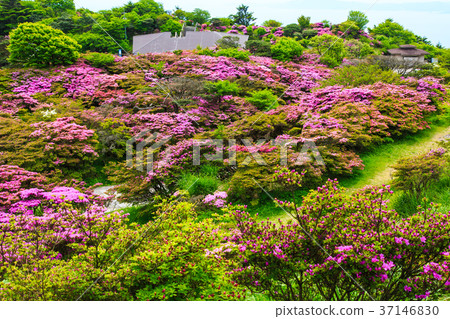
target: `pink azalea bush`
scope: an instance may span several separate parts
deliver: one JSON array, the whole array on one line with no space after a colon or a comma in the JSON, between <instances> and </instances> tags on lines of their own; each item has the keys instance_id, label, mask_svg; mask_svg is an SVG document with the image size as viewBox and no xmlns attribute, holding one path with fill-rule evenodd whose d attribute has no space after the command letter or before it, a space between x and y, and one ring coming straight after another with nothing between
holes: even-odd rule
<instances>
[{"instance_id":1,"label":"pink azalea bush","mask_svg":"<svg viewBox=\"0 0 450 319\"><path fill-rule=\"evenodd\" d=\"M310 300L318 295L323 300L403 300L437 299L440 293L450 290L449 244L448 233L449 227L448 216L430 208L407 218L400 219L395 211L388 211L386 197L391 191L389 187L369 188L350 196L334 181L328 181L326 185L312 192L300 203L277 201L295 219L294 223L278 227L270 221L257 222L245 212L238 210L234 212L237 229L228 239L238 246L236 252L242 263L232 271L235 280L255 291L267 293L273 300Z\"/></svg>"},{"instance_id":2,"label":"pink azalea bush","mask_svg":"<svg viewBox=\"0 0 450 319\"><path fill-rule=\"evenodd\" d=\"M44 144L42 151L46 153L47 165L54 167L63 166L74 169L80 169L83 165L87 165L93 161L98 155L94 148L96 141L94 136L95 132L75 123L75 118L71 117L66 117L57 119L52 122L41 122L30 125L36 130L29 136L34 139L40 139Z\"/></svg>"}]
</instances>

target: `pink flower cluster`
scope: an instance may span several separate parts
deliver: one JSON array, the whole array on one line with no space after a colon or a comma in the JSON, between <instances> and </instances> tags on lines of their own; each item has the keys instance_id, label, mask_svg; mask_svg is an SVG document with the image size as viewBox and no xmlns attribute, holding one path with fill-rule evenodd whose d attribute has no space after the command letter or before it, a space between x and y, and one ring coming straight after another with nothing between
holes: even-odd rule
<instances>
[{"instance_id":1,"label":"pink flower cluster","mask_svg":"<svg viewBox=\"0 0 450 319\"><path fill-rule=\"evenodd\" d=\"M210 194L205 197L202 202L207 205L216 207L217 208L221 208L225 207L227 203L226 200L228 196L229 195L225 192L221 191L218 191L213 194Z\"/></svg>"}]
</instances>

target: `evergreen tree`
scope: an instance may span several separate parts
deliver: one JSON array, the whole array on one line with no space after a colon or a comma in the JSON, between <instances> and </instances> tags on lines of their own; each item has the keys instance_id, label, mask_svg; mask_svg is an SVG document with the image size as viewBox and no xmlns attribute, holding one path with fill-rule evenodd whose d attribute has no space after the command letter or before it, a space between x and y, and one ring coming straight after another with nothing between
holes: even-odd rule
<instances>
[{"instance_id":1,"label":"evergreen tree","mask_svg":"<svg viewBox=\"0 0 450 319\"><path fill-rule=\"evenodd\" d=\"M249 7L242 4L236 9L238 10L236 14L235 15L231 15L230 17L234 22L236 24L240 25L249 26L252 22L256 20L257 19L253 17L253 13L248 11Z\"/></svg>"}]
</instances>

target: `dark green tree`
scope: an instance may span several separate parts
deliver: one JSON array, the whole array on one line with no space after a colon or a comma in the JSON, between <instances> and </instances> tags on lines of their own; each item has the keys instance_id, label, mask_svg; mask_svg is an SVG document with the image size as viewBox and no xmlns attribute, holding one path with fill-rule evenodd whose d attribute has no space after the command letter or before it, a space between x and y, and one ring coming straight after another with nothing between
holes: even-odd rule
<instances>
[{"instance_id":1,"label":"dark green tree","mask_svg":"<svg viewBox=\"0 0 450 319\"><path fill-rule=\"evenodd\" d=\"M310 22L311 18L303 15L297 19L298 23L299 27L300 25L301 30L307 29L309 28L311 23Z\"/></svg>"},{"instance_id":2,"label":"dark green tree","mask_svg":"<svg viewBox=\"0 0 450 319\"><path fill-rule=\"evenodd\" d=\"M29 21L30 13L29 9L21 4L21 1L17 0L0 0L0 36L8 35L11 30L17 27L18 24Z\"/></svg>"},{"instance_id":3,"label":"dark green tree","mask_svg":"<svg viewBox=\"0 0 450 319\"><path fill-rule=\"evenodd\" d=\"M48 8L52 9L55 14L59 15L64 12L69 11L74 11L75 9L75 5L73 0L36 0L36 2L40 4L43 8Z\"/></svg>"},{"instance_id":4,"label":"dark green tree","mask_svg":"<svg viewBox=\"0 0 450 319\"><path fill-rule=\"evenodd\" d=\"M192 22L197 23L202 24L207 22L211 17L210 13L208 11L197 8L195 9L194 9L192 13L188 13L187 16L188 19L194 21Z\"/></svg>"},{"instance_id":5,"label":"dark green tree","mask_svg":"<svg viewBox=\"0 0 450 319\"><path fill-rule=\"evenodd\" d=\"M370 33L375 36L383 36L390 39L388 42L392 44L393 47L397 47L402 44L410 44L416 42L416 35L412 32L406 29L401 25L395 22L391 19L387 19L382 23L381 23L373 28L374 29L369 29Z\"/></svg>"},{"instance_id":6,"label":"dark green tree","mask_svg":"<svg viewBox=\"0 0 450 319\"><path fill-rule=\"evenodd\" d=\"M241 25L248 26L257 19L253 17L253 12L249 12L248 9L249 7L242 4L237 9L237 13L229 17L234 21L235 24Z\"/></svg>"},{"instance_id":7,"label":"dark green tree","mask_svg":"<svg viewBox=\"0 0 450 319\"><path fill-rule=\"evenodd\" d=\"M73 20L71 15L67 13L65 13L60 16L53 22L49 25L52 27L56 29L58 29L64 32L64 33L68 33L73 32L74 28L75 28L75 24Z\"/></svg>"},{"instance_id":8,"label":"dark green tree","mask_svg":"<svg viewBox=\"0 0 450 319\"><path fill-rule=\"evenodd\" d=\"M302 30L299 25L294 23L295 24L290 24L283 28L284 36L290 37L294 37L294 33L296 33L301 34Z\"/></svg>"}]
</instances>

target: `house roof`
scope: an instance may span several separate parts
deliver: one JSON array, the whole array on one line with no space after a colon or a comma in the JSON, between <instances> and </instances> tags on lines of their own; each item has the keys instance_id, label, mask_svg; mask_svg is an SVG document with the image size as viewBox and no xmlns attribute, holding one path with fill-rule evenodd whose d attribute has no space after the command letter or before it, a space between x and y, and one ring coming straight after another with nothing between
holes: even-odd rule
<instances>
[{"instance_id":1,"label":"house roof","mask_svg":"<svg viewBox=\"0 0 450 319\"><path fill-rule=\"evenodd\" d=\"M159 53L177 50L192 50L196 48L200 45L203 48L215 46L217 41L225 36L235 36L239 38L239 43L242 47L248 39L248 35L221 33L223 32L213 32L205 31L199 32L187 31L185 37L172 37L170 32L166 32L143 35L135 36L133 39L133 54Z\"/></svg>"},{"instance_id":2,"label":"house roof","mask_svg":"<svg viewBox=\"0 0 450 319\"><path fill-rule=\"evenodd\" d=\"M400 45L400 47L398 48L388 50L389 55L400 55L404 57L417 57L426 55L430 54L428 52L420 49L417 49L416 46L412 45Z\"/></svg>"}]
</instances>

